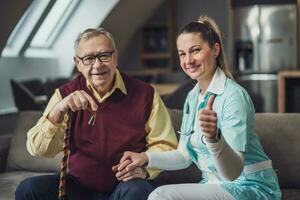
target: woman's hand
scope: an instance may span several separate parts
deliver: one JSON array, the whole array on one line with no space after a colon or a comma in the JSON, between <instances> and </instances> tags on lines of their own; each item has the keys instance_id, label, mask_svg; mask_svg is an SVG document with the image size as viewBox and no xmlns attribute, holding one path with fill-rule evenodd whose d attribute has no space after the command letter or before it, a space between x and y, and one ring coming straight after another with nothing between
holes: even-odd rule
<instances>
[{"instance_id":1,"label":"woman's hand","mask_svg":"<svg viewBox=\"0 0 300 200\"><path fill-rule=\"evenodd\" d=\"M118 168L118 171L122 171L123 169L127 169L125 170L129 171L137 167L139 167L144 166L147 162L148 164L148 159L147 155L143 152L142 153L138 153L127 151L125 151L120 161L120 164ZM128 162L128 160L130 161L132 162Z\"/></svg>"},{"instance_id":2,"label":"woman's hand","mask_svg":"<svg viewBox=\"0 0 300 200\"><path fill-rule=\"evenodd\" d=\"M218 131L217 126L217 116L216 112L212 110L212 107L214 102L215 96L210 96L208 100L207 108L199 111L199 123L202 130L203 135L207 138L210 139L212 139L216 137Z\"/></svg>"},{"instance_id":3,"label":"woman's hand","mask_svg":"<svg viewBox=\"0 0 300 200\"><path fill-rule=\"evenodd\" d=\"M112 167L112 170L116 172L117 172L116 175L117 180L126 182L127 181L133 179L139 178L142 179L146 179L148 177L148 173L144 167L137 167L129 171L127 171L125 167L122 171L118 171L118 166L119 168L120 164L117 165ZM132 162L128 160L124 161L129 163Z\"/></svg>"},{"instance_id":4,"label":"woman's hand","mask_svg":"<svg viewBox=\"0 0 300 200\"><path fill-rule=\"evenodd\" d=\"M127 181L136 178L140 178L144 179L147 178L147 172L144 168L144 166L148 161L148 159L145 153L138 153L127 151L125 151L121 159L119 164L112 167L112 170L116 172L116 176L118 180Z\"/></svg>"}]
</instances>

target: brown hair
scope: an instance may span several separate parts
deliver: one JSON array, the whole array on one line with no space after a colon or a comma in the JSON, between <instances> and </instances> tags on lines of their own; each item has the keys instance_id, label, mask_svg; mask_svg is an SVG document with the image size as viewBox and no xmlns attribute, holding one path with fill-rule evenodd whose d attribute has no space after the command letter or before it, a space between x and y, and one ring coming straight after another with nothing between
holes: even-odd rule
<instances>
[{"instance_id":1,"label":"brown hair","mask_svg":"<svg viewBox=\"0 0 300 200\"><path fill-rule=\"evenodd\" d=\"M205 15L203 15L199 17L198 21L193 21L181 28L178 34L177 38L178 40L179 35L186 33L199 33L200 37L205 41L208 42L208 43L211 48L216 44L214 43L219 43L220 45L220 52L217 58L216 57L217 67L219 67L223 70L227 77L234 79L230 70L227 64L226 58L225 56L224 47L223 43L221 39L221 32L219 28L214 19L211 18Z\"/></svg>"}]
</instances>

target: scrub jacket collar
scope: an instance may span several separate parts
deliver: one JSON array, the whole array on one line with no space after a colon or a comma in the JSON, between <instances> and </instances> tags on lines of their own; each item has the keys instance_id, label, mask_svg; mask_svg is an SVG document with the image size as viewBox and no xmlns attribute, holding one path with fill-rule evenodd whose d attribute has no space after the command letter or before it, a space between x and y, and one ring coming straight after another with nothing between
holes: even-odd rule
<instances>
[{"instance_id":1,"label":"scrub jacket collar","mask_svg":"<svg viewBox=\"0 0 300 200\"><path fill-rule=\"evenodd\" d=\"M218 67L217 68L212 79L212 80L209 85L207 89L207 93L208 92L219 95L223 93L225 85L226 80L226 76L224 72Z\"/></svg>"},{"instance_id":2,"label":"scrub jacket collar","mask_svg":"<svg viewBox=\"0 0 300 200\"><path fill-rule=\"evenodd\" d=\"M224 92L225 84L227 78L224 72L218 67L217 68L211 81L204 96L206 96L207 93L210 93L218 95L222 94ZM192 90L191 93L197 95L198 95L200 91L200 87L198 82Z\"/></svg>"},{"instance_id":3,"label":"scrub jacket collar","mask_svg":"<svg viewBox=\"0 0 300 200\"><path fill-rule=\"evenodd\" d=\"M207 101L208 97L211 95L219 95L223 93L224 91L226 80L227 78L224 72L218 67L217 68L204 96L204 100ZM189 112L190 108L193 109L193 105L197 105L198 96L200 91L200 87L198 82L190 92L187 99L188 99L188 103L186 110L187 114Z\"/></svg>"}]
</instances>

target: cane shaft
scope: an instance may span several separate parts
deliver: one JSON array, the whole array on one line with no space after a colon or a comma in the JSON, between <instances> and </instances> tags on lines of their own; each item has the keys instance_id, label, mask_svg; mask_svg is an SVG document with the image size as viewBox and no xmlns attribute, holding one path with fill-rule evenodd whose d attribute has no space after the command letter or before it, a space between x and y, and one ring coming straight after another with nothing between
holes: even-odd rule
<instances>
[{"instance_id":1,"label":"cane shaft","mask_svg":"<svg viewBox=\"0 0 300 200\"><path fill-rule=\"evenodd\" d=\"M64 200L65 198L65 191L66 179L68 163L69 153L69 143L70 131L71 115L69 115L67 122L67 126L64 137L63 146L63 157L61 161L60 182L59 180L59 200Z\"/></svg>"}]
</instances>

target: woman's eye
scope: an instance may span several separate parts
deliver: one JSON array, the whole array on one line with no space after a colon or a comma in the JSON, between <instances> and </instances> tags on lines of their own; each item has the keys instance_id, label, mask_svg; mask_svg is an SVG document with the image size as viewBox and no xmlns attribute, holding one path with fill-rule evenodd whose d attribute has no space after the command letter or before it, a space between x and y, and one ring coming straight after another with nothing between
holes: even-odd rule
<instances>
[{"instance_id":1,"label":"woman's eye","mask_svg":"<svg viewBox=\"0 0 300 200\"><path fill-rule=\"evenodd\" d=\"M186 55L183 53L179 53L179 55L178 53L179 57L184 57Z\"/></svg>"},{"instance_id":2,"label":"woman's eye","mask_svg":"<svg viewBox=\"0 0 300 200\"><path fill-rule=\"evenodd\" d=\"M201 51L201 49L199 48L195 48L197 49L194 49L193 48L192 53L197 53Z\"/></svg>"}]
</instances>

